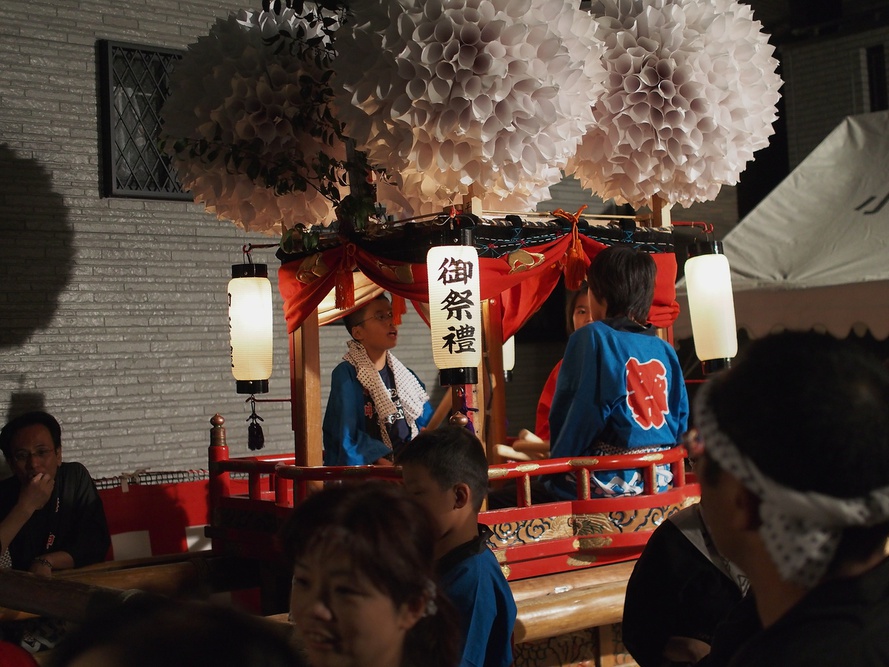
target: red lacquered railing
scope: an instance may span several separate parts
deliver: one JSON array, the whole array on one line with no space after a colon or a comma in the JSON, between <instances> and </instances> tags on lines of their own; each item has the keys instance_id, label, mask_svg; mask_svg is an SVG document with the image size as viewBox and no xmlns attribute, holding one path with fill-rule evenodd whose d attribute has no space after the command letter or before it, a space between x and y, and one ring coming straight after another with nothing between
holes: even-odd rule
<instances>
[{"instance_id":1,"label":"red lacquered railing","mask_svg":"<svg viewBox=\"0 0 889 667\"><path fill-rule=\"evenodd\" d=\"M249 500L270 502L279 507L291 507L306 497L312 482L357 481L371 479L399 479L402 475L398 468L380 466L298 467L293 465L293 455L267 455L229 459L222 418L217 415L211 420L213 424L209 456L211 503L230 496L230 473L246 474L248 478ZM532 506L530 489L531 479L538 476L575 474L577 487L576 500L591 500L591 472L630 469L640 469L643 480L643 495L653 495L658 493L656 486L656 468L668 465L673 476L672 489L682 488L686 483L684 462L687 455L682 447L666 450L622 455L581 457L498 464L489 467L489 479L495 482L516 479L517 508Z\"/></svg>"},{"instance_id":2,"label":"red lacquered railing","mask_svg":"<svg viewBox=\"0 0 889 667\"><path fill-rule=\"evenodd\" d=\"M513 508L493 510L482 514L480 521L495 527L539 524L555 517L568 517L577 520L592 515L629 516L654 512L654 519L697 499L698 486L687 479L684 466L686 455L682 447L668 450L624 455L569 458L491 465L488 478L494 483L515 479L517 503ZM214 424L210 450L210 480L211 524L208 533L218 545L253 557L268 558L274 547L269 540L295 503L301 502L313 489L329 483L366 481L372 479L396 481L401 478L401 468L380 466L318 467L295 466L291 455L268 455L229 459L220 417ZM519 544L505 541L498 549L503 566L511 568L511 578L522 578L576 567L577 556L586 554L591 565L637 558L655 525L648 521L643 528L618 528L616 532L600 535L578 534L550 537ZM643 481L643 493L634 496L596 497L592 495L590 475L595 471L640 470ZM531 481L535 476L575 474L577 492L574 500L531 504ZM656 488L656 468L667 465L674 476L668 489L660 491ZM247 493L232 494L231 474L247 475Z\"/></svg>"},{"instance_id":3,"label":"red lacquered railing","mask_svg":"<svg viewBox=\"0 0 889 667\"><path fill-rule=\"evenodd\" d=\"M556 474L563 475L573 473L577 479L577 500L591 500L590 476L592 472L631 469L641 469L643 480L643 495L652 495L658 493L656 486L656 467L668 465L673 475L672 488L684 487L686 483L684 463L686 456L684 448L677 447L672 449L655 452L622 455L553 459L544 459L539 461L498 464L489 467L489 480L499 480L516 479L517 501L516 507L530 507L532 503L530 485L532 477Z\"/></svg>"}]
</instances>

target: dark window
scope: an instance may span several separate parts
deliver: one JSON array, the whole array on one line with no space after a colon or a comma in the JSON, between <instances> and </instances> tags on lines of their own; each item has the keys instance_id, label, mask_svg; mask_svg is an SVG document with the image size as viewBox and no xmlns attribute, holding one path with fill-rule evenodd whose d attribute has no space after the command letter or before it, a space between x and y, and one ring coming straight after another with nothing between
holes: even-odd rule
<instances>
[{"instance_id":1,"label":"dark window","mask_svg":"<svg viewBox=\"0 0 889 667\"><path fill-rule=\"evenodd\" d=\"M125 197L190 200L191 196L181 188L169 158L159 148L160 110L169 91L169 77L173 67L182 56L182 51L106 41L98 42L99 52L103 195L107 197Z\"/></svg>"},{"instance_id":2,"label":"dark window","mask_svg":"<svg viewBox=\"0 0 889 667\"><path fill-rule=\"evenodd\" d=\"M869 102L869 111L874 112L889 109L889 96L887 96L887 77L884 47L880 44L866 49L866 56Z\"/></svg>"}]
</instances>

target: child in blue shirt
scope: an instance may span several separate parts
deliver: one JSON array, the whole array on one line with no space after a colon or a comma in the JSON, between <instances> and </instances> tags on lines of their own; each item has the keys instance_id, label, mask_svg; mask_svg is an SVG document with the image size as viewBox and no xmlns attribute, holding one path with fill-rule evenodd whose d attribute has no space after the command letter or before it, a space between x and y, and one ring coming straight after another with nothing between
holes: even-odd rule
<instances>
[{"instance_id":1,"label":"child in blue shirt","mask_svg":"<svg viewBox=\"0 0 889 667\"><path fill-rule=\"evenodd\" d=\"M393 454L427 425L434 413L423 385L413 372L402 364L391 351L398 343L398 327L395 323L391 303L383 293L365 305L345 316L343 321L352 338L347 344L348 350L341 363L335 367L331 377L331 387L323 423L323 461L325 466L392 465Z\"/></svg>"},{"instance_id":2,"label":"child in blue shirt","mask_svg":"<svg viewBox=\"0 0 889 667\"><path fill-rule=\"evenodd\" d=\"M677 446L687 428L688 400L681 366L672 346L655 335L656 331L647 321L654 294L656 266L648 252L626 246L610 246L595 256L588 270L589 300L593 322L575 331L570 337L559 373L550 411L551 458L562 458L637 453L667 449ZM638 470L595 472L591 477L592 492L597 495L636 495L644 490ZM576 498L576 484L572 476L552 475L545 482L548 491L557 499ZM665 489L672 478L667 467L658 466L657 488Z\"/></svg>"},{"instance_id":3,"label":"child in blue shirt","mask_svg":"<svg viewBox=\"0 0 889 667\"><path fill-rule=\"evenodd\" d=\"M458 610L464 641L461 667L507 667L512 664L512 636L517 610L511 591L494 555L486 545L491 530L478 523L478 513L487 492L488 468L483 446L473 434L463 427L448 426L432 431L424 431L405 446L395 463L402 466L405 487L436 519L440 533L435 552L440 585Z\"/></svg>"}]
</instances>

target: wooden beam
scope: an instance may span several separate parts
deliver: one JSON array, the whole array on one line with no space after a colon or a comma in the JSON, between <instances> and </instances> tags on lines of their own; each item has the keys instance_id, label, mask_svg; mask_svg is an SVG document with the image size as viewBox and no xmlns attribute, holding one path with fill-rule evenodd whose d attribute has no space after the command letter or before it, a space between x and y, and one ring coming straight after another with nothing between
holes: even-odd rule
<instances>
[{"instance_id":1,"label":"wooden beam","mask_svg":"<svg viewBox=\"0 0 889 667\"><path fill-rule=\"evenodd\" d=\"M518 613L514 631L514 641L518 644L562 635L594 627L618 623L622 620L622 614L627 584L625 580L581 588L573 589L567 592L531 598L517 602Z\"/></svg>"},{"instance_id":2,"label":"wooden beam","mask_svg":"<svg viewBox=\"0 0 889 667\"><path fill-rule=\"evenodd\" d=\"M314 310L298 329L290 335L291 416L294 439L295 464L299 466L321 466L323 456L321 424L320 339L318 313Z\"/></svg>"},{"instance_id":3,"label":"wooden beam","mask_svg":"<svg viewBox=\"0 0 889 667\"><path fill-rule=\"evenodd\" d=\"M498 296L482 303L484 353L482 366L485 371L480 378L484 380L489 393L489 399L485 405L486 417L485 423L486 429L483 439L489 464L502 463L502 458L496 453L496 444L506 444L507 431L506 422L506 399L502 344L502 310Z\"/></svg>"},{"instance_id":4,"label":"wooden beam","mask_svg":"<svg viewBox=\"0 0 889 667\"><path fill-rule=\"evenodd\" d=\"M650 206L652 211L652 227L663 227L672 225L671 216L671 205L659 195L655 194L652 198Z\"/></svg>"},{"instance_id":5,"label":"wooden beam","mask_svg":"<svg viewBox=\"0 0 889 667\"><path fill-rule=\"evenodd\" d=\"M124 591L96 586L78 582L43 577L20 571L8 569L0 571L0 604L9 609L23 611L42 616L51 616L78 623L82 622L96 610L110 607L136 595L149 595L140 591Z\"/></svg>"}]
</instances>

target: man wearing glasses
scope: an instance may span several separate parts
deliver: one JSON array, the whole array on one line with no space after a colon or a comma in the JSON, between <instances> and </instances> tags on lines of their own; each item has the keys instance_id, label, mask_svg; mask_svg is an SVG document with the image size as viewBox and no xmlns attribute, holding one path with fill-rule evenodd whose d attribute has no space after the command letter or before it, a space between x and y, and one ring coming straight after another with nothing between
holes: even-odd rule
<instances>
[{"instance_id":1,"label":"man wearing glasses","mask_svg":"<svg viewBox=\"0 0 889 667\"><path fill-rule=\"evenodd\" d=\"M0 483L0 553L7 566L49 577L53 571L93 564L104 560L110 545L109 533L101 500L87 469L80 463L62 463L61 428L57 420L47 413L37 411L21 415L7 423L0 432L0 447L14 475Z\"/></svg>"},{"instance_id":2,"label":"man wearing glasses","mask_svg":"<svg viewBox=\"0 0 889 667\"><path fill-rule=\"evenodd\" d=\"M329 466L358 465L393 465L393 456L429 422L433 413L425 388L413 372L402 364L391 351L397 345L398 326L394 323L391 302L382 294L346 316L342 320L352 338L347 344L349 350L332 372L330 393L323 423L323 463Z\"/></svg>"}]
</instances>

